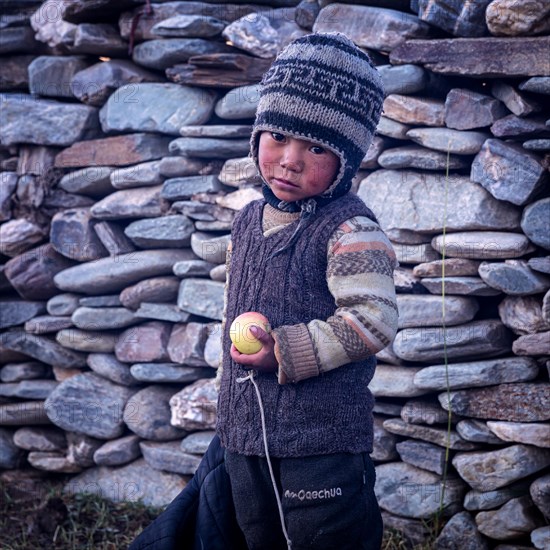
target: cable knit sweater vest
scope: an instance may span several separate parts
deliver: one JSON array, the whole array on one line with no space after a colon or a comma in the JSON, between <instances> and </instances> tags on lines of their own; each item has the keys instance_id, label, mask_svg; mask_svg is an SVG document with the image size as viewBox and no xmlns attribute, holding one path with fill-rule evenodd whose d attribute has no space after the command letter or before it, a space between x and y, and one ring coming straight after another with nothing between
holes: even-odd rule
<instances>
[{"instance_id":1,"label":"cable knit sweater vest","mask_svg":"<svg viewBox=\"0 0 550 550\"><path fill-rule=\"evenodd\" d=\"M336 305L327 285L326 277L328 240L338 226L351 217L362 215L373 218L372 213L356 195L347 194L317 212L315 219L304 231L299 240L292 248L270 259L270 255L286 243L298 222L293 223L267 238L263 236L262 225L263 201L255 201L246 206L236 218L232 231L233 248L226 308L226 320L223 338L223 371L219 396L217 430L223 445L230 451L248 455L265 455L259 407L251 381L237 382L237 378L247 376L250 372L232 361L230 355L229 326L234 318L245 311L258 311L267 316L273 328L309 322L313 319L326 319L334 313ZM258 374L256 378L264 403L269 451L273 457L294 457L341 452L371 452L373 435L372 416L373 397L368 388L376 363L372 355L366 360L345 365L321 375L295 383L279 385L276 374Z\"/></svg>"}]
</instances>

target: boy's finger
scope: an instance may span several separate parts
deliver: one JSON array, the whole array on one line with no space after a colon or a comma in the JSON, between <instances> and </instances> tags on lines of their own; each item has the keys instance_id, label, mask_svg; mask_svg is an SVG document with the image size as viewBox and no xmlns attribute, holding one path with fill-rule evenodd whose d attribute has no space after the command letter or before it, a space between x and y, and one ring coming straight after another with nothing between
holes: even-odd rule
<instances>
[{"instance_id":1,"label":"boy's finger","mask_svg":"<svg viewBox=\"0 0 550 550\"><path fill-rule=\"evenodd\" d=\"M253 336L259 340L260 342L264 343L264 344L268 342L270 337L268 333L260 327L255 325L253 325L249 329Z\"/></svg>"}]
</instances>

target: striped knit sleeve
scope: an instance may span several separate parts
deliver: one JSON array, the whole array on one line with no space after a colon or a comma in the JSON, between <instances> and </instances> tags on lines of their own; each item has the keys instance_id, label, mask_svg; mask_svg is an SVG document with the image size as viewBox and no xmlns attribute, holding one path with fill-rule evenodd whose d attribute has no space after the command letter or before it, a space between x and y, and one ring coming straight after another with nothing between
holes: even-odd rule
<instances>
[{"instance_id":1,"label":"striped knit sleeve","mask_svg":"<svg viewBox=\"0 0 550 550\"><path fill-rule=\"evenodd\" d=\"M335 232L329 241L327 256L328 261L327 274L328 287L334 298L337 308L329 319L316 319L307 324L278 328L275 332L277 359L286 376L278 376L281 383L287 381L296 382L331 370L351 362L361 360L380 351L389 345L396 334L398 316L393 277L393 271L397 264L396 257L390 242L377 224L366 217L355 217L343 223Z\"/></svg>"}]
</instances>

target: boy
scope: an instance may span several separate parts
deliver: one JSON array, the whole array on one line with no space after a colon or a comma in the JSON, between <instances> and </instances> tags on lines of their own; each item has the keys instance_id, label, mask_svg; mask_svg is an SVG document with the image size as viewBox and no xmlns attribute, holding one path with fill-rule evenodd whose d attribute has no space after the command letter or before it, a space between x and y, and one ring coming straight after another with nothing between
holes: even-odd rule
<instances>
[{"instance_id":1,"label":"boy","mask_svg":"<svg viewBox=\"0 0 550 550\"><path fill-rule=\"evenodd\" d=\"M380 548L383 524L373 491L375 475L371 457L373 432L372 397L367 387L374 373L376 353L391 343L397 329L397 311L392 273L396 263L394 252L371 211L348 190L371 141L380 117L384 95L380 77L367 56L341 33L307 35L289 44L279 55L262 80L260 98L251 139L251 153L263 180L264 200L252 202L239 213L233 225L226 294L223 357L219 399L217 432L226 451L225 464L230 478L237 520L250 550L288 548L343 549ZM229 328L234 318L247 311L256 311L268 317L273 331L251 329L264 347L253 355L240 354L230 341Z\"/></svg>"}]
</instances>

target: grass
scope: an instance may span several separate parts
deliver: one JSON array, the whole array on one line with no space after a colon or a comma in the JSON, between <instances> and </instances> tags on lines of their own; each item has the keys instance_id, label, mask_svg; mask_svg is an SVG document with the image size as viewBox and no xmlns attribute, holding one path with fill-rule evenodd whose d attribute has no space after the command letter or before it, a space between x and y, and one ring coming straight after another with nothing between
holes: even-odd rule
<instances>
[{"instance_id":1,"label":"grass","mask_svg":"<svg viewBox=\"0 0 550 550\"><path fill-rule=\"evenodd\" d=\"M53 549L76 550L125 550L139 533L159 515L162 510L148 507L140 503L114 503L94 495L82 494L65 494L61 492L62 482L45 481L39 478L10 483L0 479L0 549L5 550ZM394 530L385 531L382 550L412 550L402 535ZM413 547L415 550L430 550L434 544L428 543Z\"/></svg>"}]
</instances>

